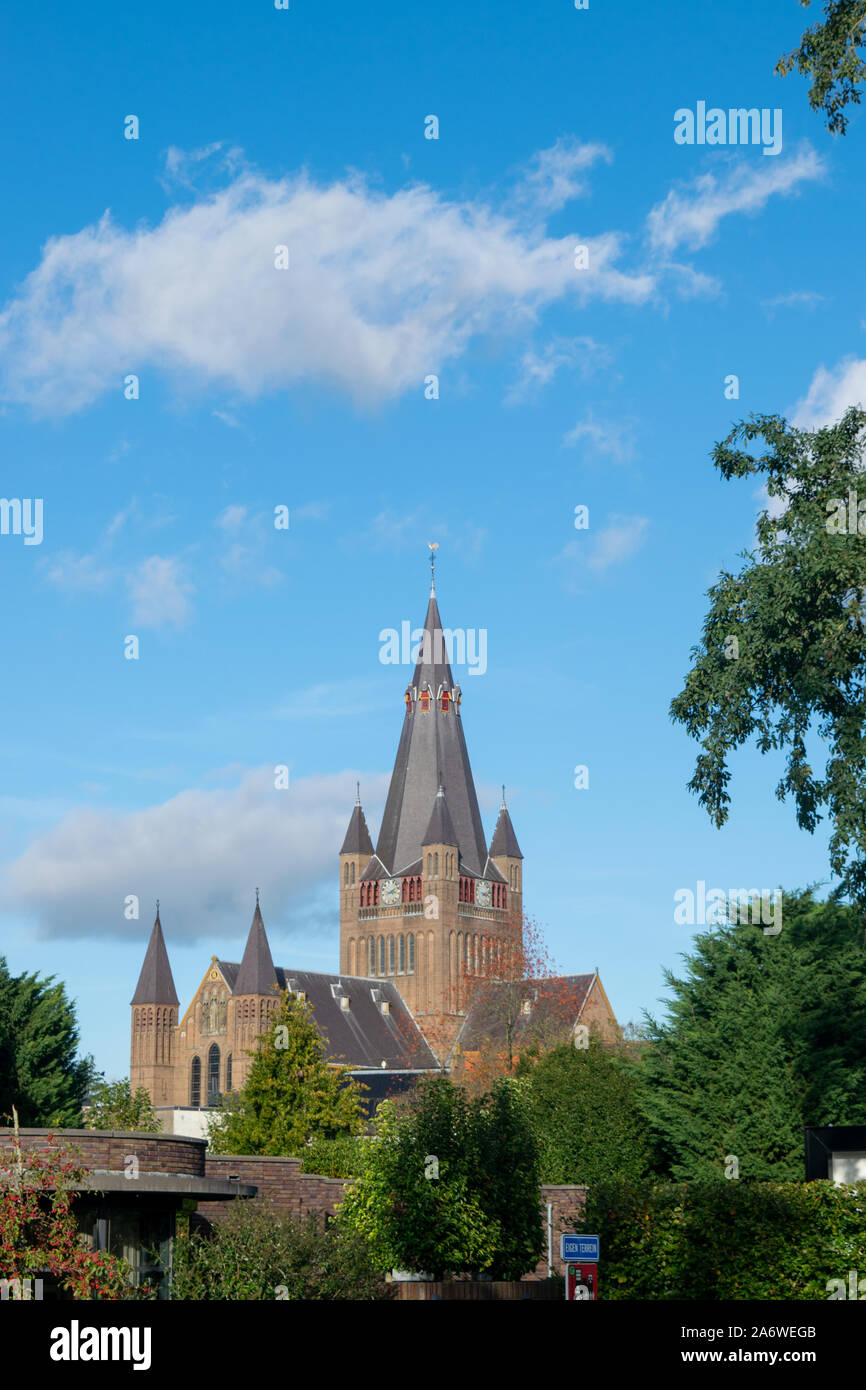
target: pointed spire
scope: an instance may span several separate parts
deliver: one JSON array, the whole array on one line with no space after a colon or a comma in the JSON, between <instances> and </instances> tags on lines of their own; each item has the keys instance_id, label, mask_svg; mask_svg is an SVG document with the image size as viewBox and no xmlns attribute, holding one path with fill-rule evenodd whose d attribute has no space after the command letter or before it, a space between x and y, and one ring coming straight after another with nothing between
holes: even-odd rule
<instances>
[{"instance_id":1,"label":"pointed spire","mask_svg":"<svg viewBox=\"0 0 866 1390\"><path fill-rule=\"evenodd\" d=\"M422 845L440 844L458 846L458 840L448 808L444 790L440 783L426 833L421 841Z\"/></svg>"},{"instance_id":2,"label":"pointed spire","mask_svg":"<svg viewBox=\"0 0 866 1390\"><path fill-rule=\"evenodd\" d=\"M523 858L505 801L503 785L503 798L490 848L490 858L502 857Z\"/></svg>"},{"instance_id":3,"label":"pointed spire","mask_svg":"<svg viewBox=\"0 0 866 1390\"><path fill-rule=\"evenodd\" d=\"M469 871L481 874L487 858L487 848L463 731L460 702L454 696L455 688L435 592L429 598L418 662L410 685L409 696L376 851L387 873L400 874L418 860L430 817L430 809L440 785L446 785L453 838ZM442 695L447 691L450 697L443 709ZM421 694L429 691L429 698L422 705Z\"/></svg>"},{"instance_id":4,"label":"pointed spire","mask_svg":"<svg viewBox=\"0 0 866 1390\"><path fill-rule=\"evenodd\" d=\"M255 909L244 953L233 991L234 995L271 994L277 981L276 973L271 954L260 909L257 890Z\"/></svg>"},{"instance_id":5,"label":"pointed spire","mask_svg":"<svg viewBox=\"0 0 866 1390\"><path fill-rule=\"evenodd\" d=\"M155 920L136 989L131 1003L135 1005L144 1004L177 1005L179 1002L174 983L164 939L159 913L159 904L157 899Z\"/></svg>"},{"instance_id":6,"label":"pointed spire","mask_svg":"<svg viewBox=\"0 0 866 1390\"><path fill-rule=\"evenodd\" d=\"M374 848L361 804L359 784L358 785L358 796L352 812L347 830L340 853L344 854L349 853L373 856Z\"/></svg>"}]
</instances>

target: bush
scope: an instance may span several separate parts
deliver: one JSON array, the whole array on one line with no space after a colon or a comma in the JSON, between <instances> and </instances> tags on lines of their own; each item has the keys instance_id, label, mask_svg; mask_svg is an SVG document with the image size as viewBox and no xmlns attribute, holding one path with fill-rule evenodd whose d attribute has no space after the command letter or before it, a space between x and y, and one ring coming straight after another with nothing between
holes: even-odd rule
<instances>
[{"instance_id":1,"label":"bush","mask_svg":"<svg viewBox=\"0 0 866 1390\"><path fill-rule=\"evenodd\" d=\"M828 1280L848 1278L849 1268L866 1272L866 1182L839 1187L829 1182L774 1183L723 1181L699 1183L602 1183L589 1190L582 1229L600 1234L602 1299L775 1300L811 1300L828 1298Z\"/></svg>"},{"instance_id":2,"label":"bush","mask_svg":"<svg viewBox=\"0 0 866 1390\"><path fill-rule=\"evenodd\" d=\"M253 1301L286 1300L376 1300L392 1297L392 1289L372 1267L364 1243L333 1224L326 1228L322 1219L312 1216L302 1223L280 1215L262 1201L236 1201L225 1218L209 1232L192 1234L176 1241L172 1295L173 1300Z\"/></svg>"},{"instance_id":3,"label":"bush","mask_svg":"<svg viewBox=\"0 0 866 1390\"><path fill-rule=\"evenodd\" d=\"M330 1139L314 1139L312 1143L303 1147L296 1156L300 1161L305 1172L335 1178L349 1178L359 1176L364 1170L366 1152L371 1141L367 1138L345 1135Z\"/></svg>"}]
</instances>

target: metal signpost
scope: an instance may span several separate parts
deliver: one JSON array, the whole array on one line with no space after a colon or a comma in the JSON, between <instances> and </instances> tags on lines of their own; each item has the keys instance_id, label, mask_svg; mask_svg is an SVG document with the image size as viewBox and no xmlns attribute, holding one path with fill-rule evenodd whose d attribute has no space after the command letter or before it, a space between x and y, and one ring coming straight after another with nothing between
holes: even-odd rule
<instances>
[{"instance_id":1,"label":"metal signpost","mask_svg":"<svg viewBox=\"0 0 866 1390\"><path fill-rule=\"evenodd\" d=\"M565 1295L567 1301L593 1301L597 1300L598 1282L599 1240L598 1235L581 1235L565 1232L561 1237L561 1259L566 1266Z\"/></svg>"}]
</instances>

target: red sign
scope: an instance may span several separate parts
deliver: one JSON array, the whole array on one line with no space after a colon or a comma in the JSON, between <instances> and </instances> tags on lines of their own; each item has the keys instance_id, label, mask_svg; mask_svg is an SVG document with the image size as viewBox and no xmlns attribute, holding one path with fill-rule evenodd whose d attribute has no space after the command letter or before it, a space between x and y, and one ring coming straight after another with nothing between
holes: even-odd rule
<instances>
[{"instance_id":1,"label":"red sign","mask_svg":"<svg viewBox=\"0 0 866 1390\"><path fill-rule=\"evenodd\" d=\"M593 1301L597 1300L598 1276L598 1264L567 1264L566 1269L566 1300L571 1301Z\"/></svg>"}]
</instances>

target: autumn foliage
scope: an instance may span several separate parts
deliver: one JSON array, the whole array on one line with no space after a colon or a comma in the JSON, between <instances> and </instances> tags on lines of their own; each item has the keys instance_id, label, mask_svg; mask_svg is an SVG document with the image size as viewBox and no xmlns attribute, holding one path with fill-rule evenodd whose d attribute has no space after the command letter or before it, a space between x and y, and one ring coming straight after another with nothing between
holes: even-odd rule
<instances>
[{"instance_id":1,"label":"autumn foliage","mask_svg":"<svg viewBox=\"0 0 866 1390\"><path fill-rule=\"evenodd\" d=\"M24 1152L17 1138L0 1155L0 1278L9 1281L48 1277L74 1299L119 1300L135 1296L130 1287L130 1271L126 1262L109 1254L83 1248L72 1209L74 1186L82 1182L87 1171L66 1148L55 1145L49 1134L45 1150Z\"/></svg>"}]
</instances>

